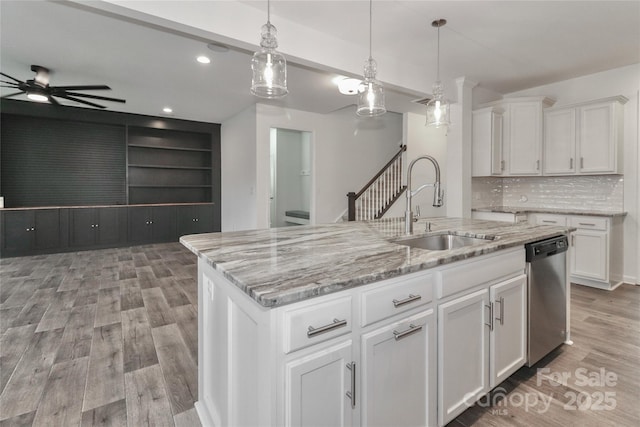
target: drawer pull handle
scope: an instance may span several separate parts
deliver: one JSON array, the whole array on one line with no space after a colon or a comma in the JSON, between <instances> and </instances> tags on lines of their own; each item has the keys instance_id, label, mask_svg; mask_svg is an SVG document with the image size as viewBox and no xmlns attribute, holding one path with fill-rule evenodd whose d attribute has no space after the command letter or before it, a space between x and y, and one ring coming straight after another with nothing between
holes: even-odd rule
<instances>
[{"instance_id":1,"label":"drawer pull handle","mask_svg":"<svg viewBox=\"0 0 640 427\"><path fill-rule=\"evenodd\" d=\"M395 308L397 308L401 306L421 299L421 295L417 295L409 294L409 296L403 300L399 300L393 299L393 304Z\"/></svg>"},{"instance_id":2,"label":"drawer pull handle","mask_svg":"<svg viewBox=\"0 0 640 427\"><path fill-rule=\"evenodd\" d=\"M412 334L416 333L422 330L424 328L421 325L417 326L413 324L410 324L408 329L404 331L400 332L393 330L394 337L396 341L397 341Z\"/></svg>"},{"instance_id":3,"label":"drawer pull handle","mask_svg":"<svg viewBox=\"0 0 640 427\"><path fill-rule=\"evenodd\" d=\"M347 325L347 319L342 320L334 319L332 324L325 325L321 327L315 328L309 325L307 335L310 339L311 338L319 334L325 333L330 331Z\"/></svg>"},{"instance_id":4,"label":"drawer pull handle","mask_svg":"<svg viewBox=\"0 0 640 427\"><path fill-rule=\"evenodd\" d=\"M596 224L592 223L579 223L579 225L584 226L596 226Z\"/></svg>"},{"instance_id":5,"label":"drawer pull handle","mask_svg":"<svg viewBox=\"0 0 640 427\"><path fill-rule=\"evenodd\" d=\"M543 223L550 223L555 224L558 222L554 220L542 220Z\"/></svg>"}]
</instances>

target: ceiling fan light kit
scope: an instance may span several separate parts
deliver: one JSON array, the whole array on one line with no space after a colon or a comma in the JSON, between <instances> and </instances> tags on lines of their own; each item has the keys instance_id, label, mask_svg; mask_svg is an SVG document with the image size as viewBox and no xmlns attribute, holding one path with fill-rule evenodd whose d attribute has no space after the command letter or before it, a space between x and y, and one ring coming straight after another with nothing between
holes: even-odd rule
<instances>
[{"instance_id":1,"label":"ceiling fan light kit","mask_svg":"<svg viewBox=\"0 0 640 427\"><path fill-rule=\"evenodd\" d=\"M267 11L268 16L267 23L262 26L261 37L260 50L254 53L251 61L252 77L251 93L256 96L268 99L276 99L284 97L288 94L287 81L286 58L281 54L275 50L278 46L277 37L277 29L270 22L270 3L268 0Z\"/></svg>"},{"instance_id":2,"label":"ceiling fan light kit","mask_svg":"<svg viewBox=\"0 0 640 427\"><path fill-rule=\"evenodd\" d=\"M377 63L372 57L372 0L370 0L369 57L365 62L364 71L364 81L359 89L358 102L356 113L360 116L365 116L372 117L381 115L386 113L384 90L383 85L376 79L377 67Z\"/></svg>"},{"instance_id":3,"label":"ceiling fan light kit","mask_svg":"<svg viewBox=\"0 0 640 427\"><path fill-rule=\"evenodd\" d=\"M0 72L1 75L12 81L0 80L2 87L17 89L17 92L2 96L2 98L7 98L16 96L26 94L29 99L39 102L48 102L54 105L59 105L59 103L55 98L61 98L93 107L103 109L107 107L86 100L81 98L86 98L105 101L124 103L127 101L121 99L94 95L75 92L75 91L92 90L110 90L110 87L105 85L85 85L63 86L49 86L50 77L48 68L37 65L32 65L31 70L37 74L33 79L23 81L4 73Z\"/></svg>"},{"instance_id":4,"label":"ceiling fan light kit","mask_svg":"<svg viewBox=\"0 0 640 427\"><path fill-rule=\"evenodd\" d=\"M437 51L437 78L433 85L433 98L426 104L427 110L426 126L435 127L448 127L450 124L450 104L444 96L444 87L440 81L440 77L439 72L440 68L439 64L440 52L440 28L448 22L444 19L433 20L431 25L436 28L438 32Z\"/></svg>"}]
</instances>

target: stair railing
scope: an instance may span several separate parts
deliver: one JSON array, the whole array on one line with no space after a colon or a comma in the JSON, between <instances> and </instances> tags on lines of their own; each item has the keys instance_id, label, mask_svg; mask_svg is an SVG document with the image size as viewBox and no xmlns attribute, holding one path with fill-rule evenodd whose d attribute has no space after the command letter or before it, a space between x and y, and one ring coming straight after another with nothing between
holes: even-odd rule
<instances>
[{"instance_id":1,"label":"stair railing","mask_svg":"<svg viewBox=\"0 0 640 427\"><path fill-rule=\"evenodd\" d=\"M347 194L348 200L348 221L377 219L385 215L384 214L406 189L402 182L403 174L403 168L402 166L403 154L406 150L406 145L402 145L400 149L386 165L357 193L351 192Z\"/></svg>"}]
</instances>

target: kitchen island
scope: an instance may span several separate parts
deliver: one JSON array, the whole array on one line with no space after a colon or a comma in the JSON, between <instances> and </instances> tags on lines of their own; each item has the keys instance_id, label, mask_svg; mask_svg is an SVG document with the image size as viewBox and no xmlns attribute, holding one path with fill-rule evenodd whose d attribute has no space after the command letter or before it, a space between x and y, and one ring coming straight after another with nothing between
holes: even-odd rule
<instances>
[{"instance_id":1,"label":"kitchen island","mask_svg":"<svg viewBox=\"0 0 640 427\"><path fill-rule=\"evenodd\" d=\"M405 245L404 222L400 219L183 236L180 241L199 257L199 400L195 406L204 425L444 425L526 363L526 286L524 244L569 232L566 227L536 226L464 219L432 218L416 222L413 235L450 233L479 239L476 244L447 250L427 250Z\"/></svg>"}]
</instances>

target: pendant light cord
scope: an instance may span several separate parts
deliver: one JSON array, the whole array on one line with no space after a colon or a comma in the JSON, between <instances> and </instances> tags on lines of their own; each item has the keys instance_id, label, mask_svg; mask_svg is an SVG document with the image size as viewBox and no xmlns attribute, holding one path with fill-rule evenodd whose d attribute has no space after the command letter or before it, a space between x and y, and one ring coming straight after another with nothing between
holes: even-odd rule
<instances>
[{"instance_id":1,"label":"pendant light cord","mask_svg":"<svg viewBox=\"0 0 640 427\"><path fill-rule=\"evenodd\" d=\"M438 25L437 30L437 81L440 81L439 74L439 67L440 47L440 25Z\"/></svg>"},{"instance_id":2,"label":"pendant light cord","mask_svg":"<svg viewBox=\"0 0 640 427\"><path fill-rule=\"evenodd\" d=\"M266 0L268 1L267 16L268 16L267 23L270 24L270 0Z\"/></svg>"},{"instance_id":3,"label":"pendant light cord","mask_svg":"<svg viewBox=\"0 0 640 427\"><path fill-rule=\"evenodd\" d=\"M369 33L370 38L369 43L369 50L370 56L369 54L369 59L372 59L372 1L374 0L370 0L370 29Z\"/></svg>"}]
</instances>

